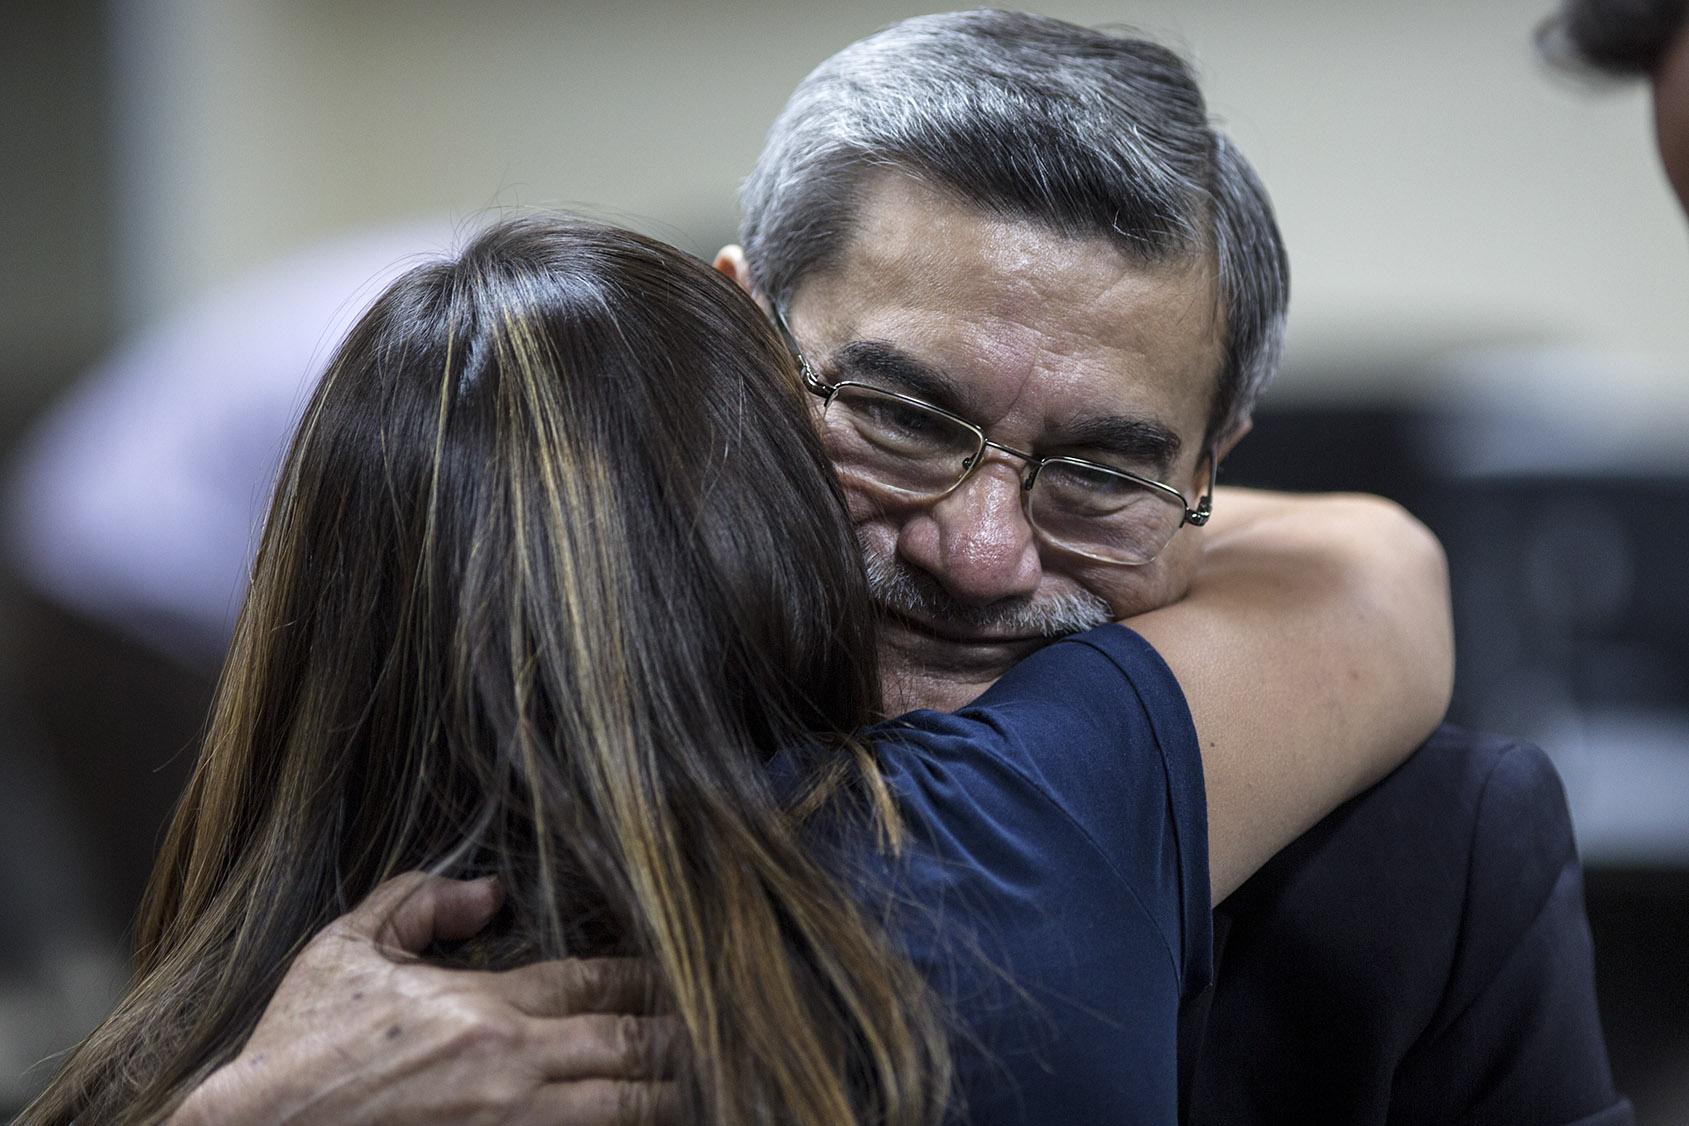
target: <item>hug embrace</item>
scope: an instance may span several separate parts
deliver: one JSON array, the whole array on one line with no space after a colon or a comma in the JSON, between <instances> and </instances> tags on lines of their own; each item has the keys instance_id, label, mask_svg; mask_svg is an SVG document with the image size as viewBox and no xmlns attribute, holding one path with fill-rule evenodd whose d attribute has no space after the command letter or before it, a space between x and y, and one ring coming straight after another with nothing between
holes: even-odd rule
<instances>
[{"instance_id":1,"label":"hug embrace","mask_svg":"<svg viewBox=\"0 0 1689 1126\"><path fill-rule=\"evenodd\" d=\"M24 1116L23 1122L850 1122L1629 1121L1608 1075L1565 803L1548 762L1531 746L1439 727L1454 671L1446 573L1437 542L1399 507L1364 496L1295 497L1215 487L1278 363L1289 290L1287 258L1264 187L1209 114L1185 63L1159 45L1025 14L969 12L907 20L846 48L804 79L745 186L742 240L709 265L641 235L562 215L506 218L389 285L336 350L292 439L198 765L166 839L142 914L135 985Z\"/></svg>"}]
</instances>

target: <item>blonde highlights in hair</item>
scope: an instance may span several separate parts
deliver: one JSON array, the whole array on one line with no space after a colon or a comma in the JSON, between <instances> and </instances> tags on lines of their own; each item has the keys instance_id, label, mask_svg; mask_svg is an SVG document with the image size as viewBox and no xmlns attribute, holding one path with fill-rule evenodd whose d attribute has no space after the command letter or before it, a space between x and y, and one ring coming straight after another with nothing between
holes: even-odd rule
<instances>
[{"instance_id":1,"label":"blonde highlights in hair","mask_svg":"<svg viewBox=\"0 0 1689 1126\"><path fill-rule=\"evenodd\" d=\"M895 845L898 823L871 749L854 735L876 710L877 668L861 562L784 349L751 303L705 266L642 236L571 220L528 218L497 224L453 260L417 267L389 288L343 343L306 411L285 465L198 766L166 839L139 924L138 981L114 1014L75 1053L23 1122L158 1122L246 1040L292 956L310 936L392 874L411 868L501 878L508 902L495 930L455 956L491 968L571 955L624 954L648 958L691 1043L682 1089L695 1120L720 1123L936 1123L950 1086L946 1040L921 977L805 844L803 818L829 806ZM775 790L764 767L771 756L798 745L831 747L796 797Z\"/></svg>"}]
</instances>

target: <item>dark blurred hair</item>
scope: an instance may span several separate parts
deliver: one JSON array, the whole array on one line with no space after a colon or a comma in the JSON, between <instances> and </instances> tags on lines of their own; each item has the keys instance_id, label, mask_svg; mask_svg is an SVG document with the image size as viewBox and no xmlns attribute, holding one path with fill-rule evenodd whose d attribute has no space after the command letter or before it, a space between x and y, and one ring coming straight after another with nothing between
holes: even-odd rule
<instances>
[{"instance_id":1,"label":"dark blurred hair","mask_svg":"<svg viewBox=\"0 0 1689 1126\"><path fill-rule=\"evenodd\" d=\"M1618 77L1647 77L1656 70L1668 49L1684 31L1689 13L1689 0L1564 0L1558 13L1543 24L1538 33L1538 43L1545 56L1556 63Z\"/></svg>"},{"instance_id":2,"label":"dark blurred hair","mask_svg":"<svg viewBox=\"0 0 1689 1126\"><path fill-rule=\"evenodd\" d=\"M301 944L390 875L417 867L453 875L497 873L507 894L507 923L489 948L492 965L610 952L649 958L690 1038L692 1069L682 1080L694 1120L722 1123L932 1123L941 1111L948 1065L921 979L800 844L798 824L764 776L769 755L818 736L838 747L816 788L851 783L851 808L892 814L870 751L851 737L877 707L876 654L861 562L787 352L755 306L724 277L658 242L581 221L530 218L496 224L456 258L417 267L392 284L347 337L307 408L284 467L199 764L165 842L139 925L139 984L75 1054L26 1122L155 1121L239 1049Z\"/></svg>"},{"instance_id":3,"label":"dark blurred hair","mask_svg":"<svg viewBox=\"0 0 1689 1126\"><path fill-rule=\"evenodd\" d=\"M786 307L804 277L830 267L848 244L864 181L878 170L894 167L990 212L1029 220L1070 236L1109 238L1136 263L1151 264L1207 258L1214 264L1226 348L1213 393L1208 436L1219 440L1242 426L1279 366L1289 291L1288 261L1269 199L1250 165L1224 132L1213 126L1191 69L1175 53L1154 43L1026 13L980 10L911 17L848 46L819 65L790 95L741 194L742 239L753 286L777 306Z\"/></svg>"}]
</instances>

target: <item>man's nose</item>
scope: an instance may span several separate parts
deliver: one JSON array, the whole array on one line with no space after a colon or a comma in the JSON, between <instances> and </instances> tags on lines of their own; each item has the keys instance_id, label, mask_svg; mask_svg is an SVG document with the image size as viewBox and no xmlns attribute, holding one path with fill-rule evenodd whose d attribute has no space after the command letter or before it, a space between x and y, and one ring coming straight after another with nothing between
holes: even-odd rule
<instances>
[{"instance_id":1,"label":"man's nose","mask_svg":"<svg viewBox=\"0 0 1689 1126\"><path fill-rule=\"evenodd\" d=\"M897 549L904 559L935 577L954 598L968 605L985 605L1007 597L1030 595L1037 589L1042 573L1036 539L1023 507L1020 465L1005 458L990 457L958 487L904 525Z\"/></svg>"}]
</instances>

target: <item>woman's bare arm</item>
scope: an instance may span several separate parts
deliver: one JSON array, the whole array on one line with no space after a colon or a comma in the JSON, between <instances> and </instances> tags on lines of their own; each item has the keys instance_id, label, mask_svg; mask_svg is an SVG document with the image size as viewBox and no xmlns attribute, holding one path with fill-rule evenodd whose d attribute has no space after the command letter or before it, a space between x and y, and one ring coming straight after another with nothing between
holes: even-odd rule
<instances>
[{"instance_id":1,"label":"woman's bare arm","mask_svg":"<svg viewBox=\"0 0 1689 1126\"><path fill-rule=\"evenodd\" d=\"M1161 653L1184 688L1201 744L1208 802L1212 895L1220 901L1279 850L1336 806L1377 780L1406 758L1441 721L1452 687L1453 647L1446 563L1435 537L1400 507L1378 498L1353 495L1309 497L1225 489L1205 538L1204 558L1184 600L1128 620Z\"/></svg>"}]
</instances>

